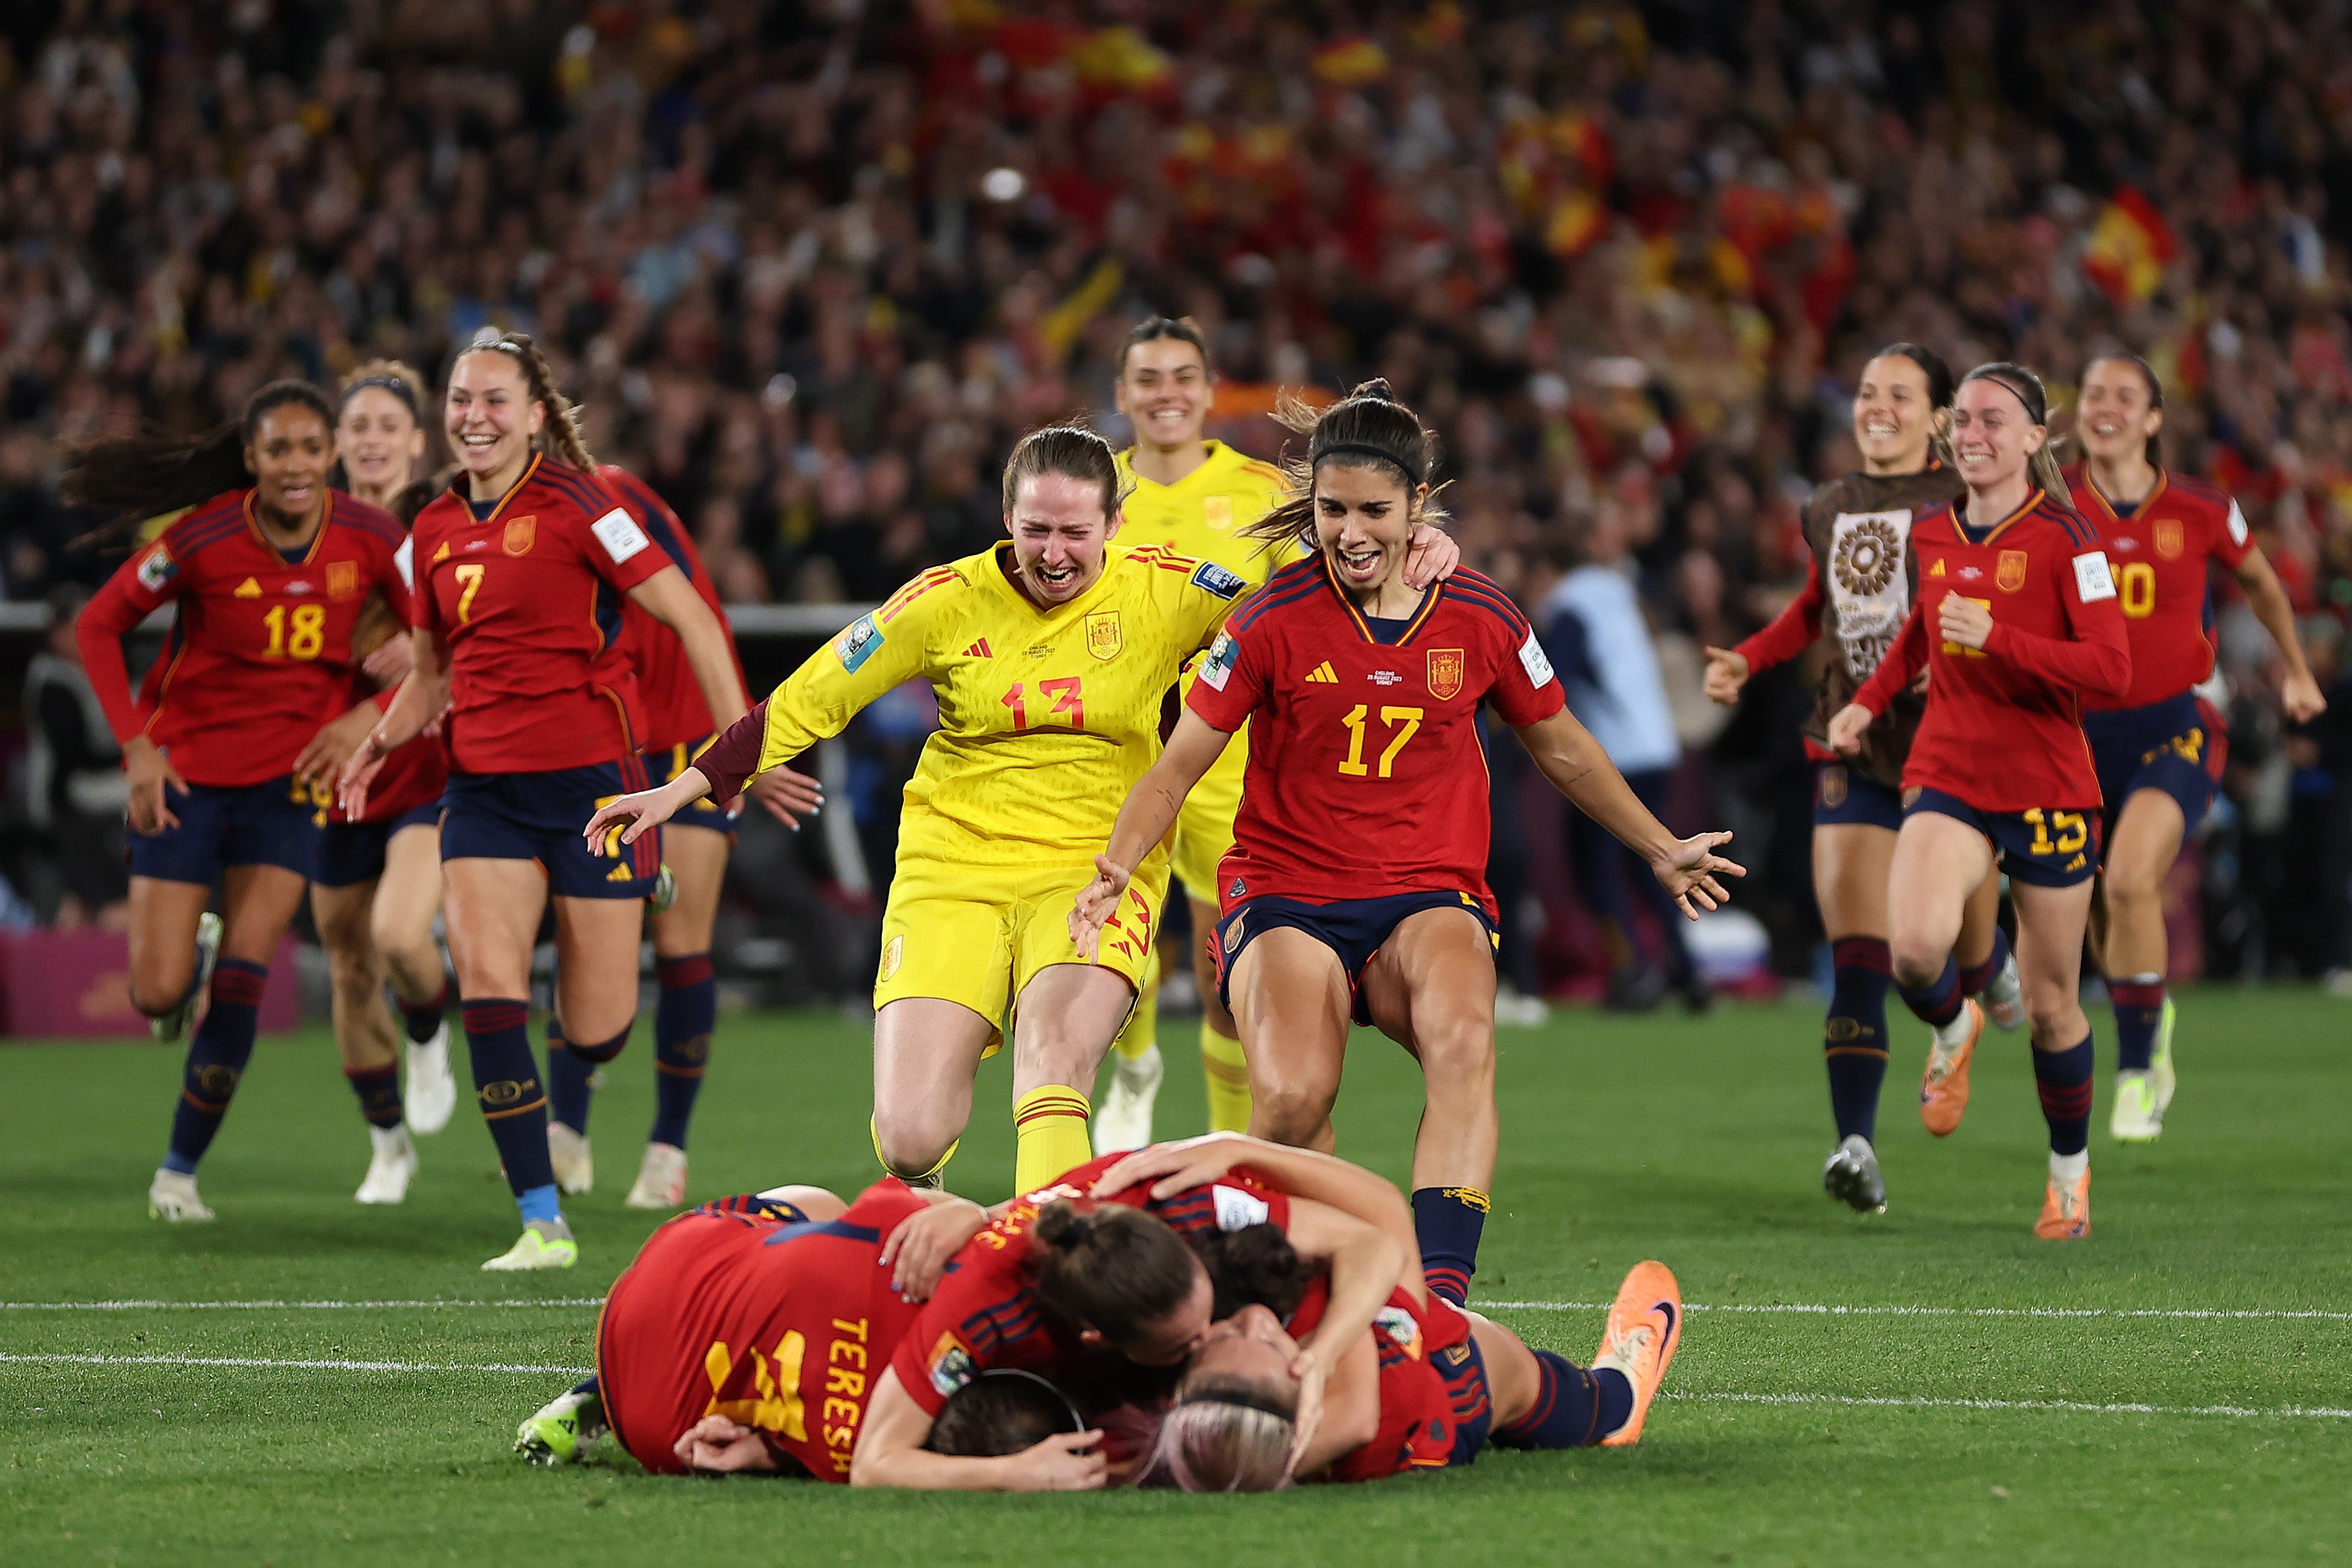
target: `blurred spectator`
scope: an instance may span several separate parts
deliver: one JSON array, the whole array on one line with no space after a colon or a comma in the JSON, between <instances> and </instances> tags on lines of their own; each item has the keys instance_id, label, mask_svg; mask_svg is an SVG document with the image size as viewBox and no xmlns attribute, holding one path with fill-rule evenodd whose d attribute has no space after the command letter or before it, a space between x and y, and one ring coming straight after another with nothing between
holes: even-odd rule
<instances>
[{"instance_id":1,"label":"blurred spectator","mask_svg":"<svg viewBox=\"0 0 2352 1568\"><path fill-rule=\"evenodd\" d=\"M52 923L66 930L91 922L120 926L127 917L124 824L129 785L121 770L121 752L85 672L72 626L89 594L69 584L53 592L48 602L53 617L43 651L34 657L26 672L24 706L27 720L27 747L18 765L23 816L32 831L45 841L62 884Z\"/></svg>"}]
</instances>

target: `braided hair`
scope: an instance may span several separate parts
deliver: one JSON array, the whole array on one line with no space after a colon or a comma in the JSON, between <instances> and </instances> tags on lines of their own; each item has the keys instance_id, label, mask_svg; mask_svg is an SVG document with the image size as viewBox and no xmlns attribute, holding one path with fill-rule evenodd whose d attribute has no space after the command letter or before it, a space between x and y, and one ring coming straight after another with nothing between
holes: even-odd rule
<instances>
[{"instance_id":1,"label":"braided hair","mask_svg":"<svg viewBox=\"0 0 2352 1568\"><path fill-rule=\"evenodd\" d=\"M518 331L502 331L485 327L456 358L480 352L497 352L511 357L524 374L529 398L544 405L547 416L542 434L547 450L575 468L593 474L596 465L582 437L581 408L570 401L556 385L552 371L530 335Z\"/></svg>"}]
</instances>

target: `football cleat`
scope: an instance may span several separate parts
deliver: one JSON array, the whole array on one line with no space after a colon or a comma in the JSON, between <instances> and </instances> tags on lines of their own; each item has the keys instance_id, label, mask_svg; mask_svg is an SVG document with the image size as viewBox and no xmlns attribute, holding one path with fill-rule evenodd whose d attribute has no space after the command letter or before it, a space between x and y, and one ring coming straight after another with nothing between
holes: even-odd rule
<instances>
[{"instance_id":1,"label":"football cleat","mask_svg":"<svg viewBox=\"0 0 2352 1568\"><path fill-rule=\"evenodd\" d=\"M533 1464L552 1467L574 1463L608 1430L599 1395L575 1389L558 1397L519 1426L513 1450Z\"/></svg>"},{"instance_id":2,"label":"football cleat","mask_svg":"<svg viewBox=\"0 0 2352 1568\"><path fill-rule=\"evenodd\" d=\"M2118 1075L2114 1103L2111 1110L2110 1134L2118 1142L2144 1143L2156 1142L2162 1132L2161 1116L2151 1082L2151 1071L2125 1071Z\"/></svg>"},{"instance_id":3,"label":"football cleat","mask_svg":"<svg viewBox=\"0 0 2352 1568\"><path fill-rule=\"evenodd\" d=\"M1637 1264L1624 1279L1610 1310L1602 1341L1591 1363L1592 1369L1612 1368L1626 1376L1633 1391L1633 1407L1625 1423L1601 1439L1601 1446L1625 1447L1639 1442L1648 1412L1679 1343L1684 1308L1675 1276L1664 1264L1652 1260Z\"/></svg>"},{"instance_id":4,"label":"football cleat","mask_svg":"<svg viewBox=\"0 0 2352 1568\"><path fill-rule=\"evenodd\" d=\"M480 1265L483 1271L522 1271L572 1268L578 1260L578 1248L566 1222L560 1218L553 1221L528 1221L518 1241L505 1253Z\"/></svg>"},{"instance_id":5,"label":"football cleat","mask_svg":"<svg viewBox=\"0 0 2352 1568\"><path fill-rule=\"evenodd\" d=\"M170 1223L196 1223L215 1221L216 1215L199 1197L195 1175L159 1168L152 1180L148 1196L149 1217Z\"/></svg>"},{"instance_id":6,"label":"football cleat","mask_svg":"<svg viewBox=\"0 0 2352 1568\"><path fill-rule=\"evenodd\" d=\"M676 902L678 890L677 879L670 867L665 861L658 866L654 889L646 899L649 913L656 916L666 913Z\"/></svg>"},{"instance_id":7,"label":"football cleat","mask_svg":"<svg viewBox=\"0 0 2352 1568\"><path fill-rule=\"evenodd\" d=\"M684 1150L664 1142L653 1142L646 1146L638 1176L624 1201L625 1208L646 1210L667 1210L680 1207L684 1204L688 1171L688 1155Z\"/></svg>"},{"instance_id":8,"label":"football cleat","mask_svg":"<svg viewBox=\"0 0 2352 1568\"><path fill-rule=\"evenodd\" d=\"M431 1135L443 1131L450 1121L457 1099L457 1088L448 1058L449 1030L446 1017L431 1039L422 1043L412 1041L406 1045L407 1080L404 1090L405 1120L409 1131L418 1135Z\"/></svg>"},{"instance_id":9,"label":"football cleat","mask_svg":"<svg viewBox=\"0 0 2352 1568\"><path fill-rule=\"evenodd\" d=\"M562 1122L551 1121L547 1128L550 1158L559 1187L565 1195L578 1195L592 1192L593 1184L593 1157L589 1139Z\"/></svg>"},{"instance_id":10,"label":"football cleat","mask_svg":"<svg viewBox=\"0 0 2352 1568\"><path fill-rule=\"evenodd\" d=\"M197 965L188 993L173 1011L150 1018L151 1037L161 1043L178 1043L195 1026L207 1005L210 980L216 964L224 926L221 915L207 911L200 915L196 941Z\"/></svg>"},{"instance_id":11,"label":"football cleat","mask_svg":"<svg viewBox=\"0 0 2352 1568\"><path fill-rule=\"evenodd\" d=\"M2044 1205L2034 1226L2034 1235L2044 1240L2069 1240L2087 1238L2091 1232L2088 1196L2090 1179L2087 1165L2080 1177L2069 1179L2052 1174L2047 1182Z\"/></svg>"},{"instance_id":12,"label":"football cleat","mask_svg":"<svg viewBox=\"0 0 2352 1568\"><path fill-rule=\"evenodd\" d=\"M1091 1117L1092 1143L1097 1156L1140 1149L1151 1143L1154 1103L1164 1076L1163 1058L1156 1045L1133 1061L1113 1051L1111 1084Z\"/></svg>"},{"instance_id":13,"label":"football cleat","mask_svg":"<svg viewBox=\"0 0 2352 1568\"><path fill-rule=\"evenodd\" d=\"M403 1202L409 1185L418 1168L418 1160L406 1126L397 1125L388 1129L369 1127L374 1151L367 1172L354 1199L362 1205L397 1205Z\"/></svg>"},{"instance_id":14,"label":"football cleat","mask_svg":"<svg viewBox=\"0 0 2352 1568\"><path fill-rule=\"evenodd\" d=\"M1829 1157L1822 1177L1824 1192L1862 1214L1882 1214L1886 1206L1885 1186L1871 1142L1858 1134L1847 1136Z\"/></svg>"},{"instance_id":15,"label":"football cleat","mask_svg":"<svg viewBox=\"0 0 2352 1568\"><path fill-rule=\"evenodd\" d=\"M1981 1000L1990 1021L2005 1032L2014 1032L2025 1020L2025 1009L2016 959L2013 952L2007 956L2001 968L1987 984L1981 994Z\"/></svg>"},{"instance_id":16,"label":"football cleat","mask_svg":"<svg viewBox=\"0 0 2352 1568\"><path fill-rule=\"evenodd\" d=\"M2152 1053L2150 1070L2150 1086L2154 1096L2156 1114L2159 1120L2173 1100L2177 1083L2173 1062L2172 1043L2176 1013L2175 1005L2168 994L2160 1016Z\"/></svg>"},{"instance_id":17,"label":"football cleat","mask_svg":"<svg viewBox=\"0 0 2352 1568\"><path fill-rule=\"evenodd\" d=\"M1920 1113L1923 1125L1937 1137L1948 1136L1960 1125L1969 1097L1969 1071L1974 1050L1979 1041L1985 1021L1984 1011L1974 999L1962 999L1969 1020L1969 1030L1963 1042L1948 1050L1932 1043L1920 1092Z\"/></svg>"}]
</instances>

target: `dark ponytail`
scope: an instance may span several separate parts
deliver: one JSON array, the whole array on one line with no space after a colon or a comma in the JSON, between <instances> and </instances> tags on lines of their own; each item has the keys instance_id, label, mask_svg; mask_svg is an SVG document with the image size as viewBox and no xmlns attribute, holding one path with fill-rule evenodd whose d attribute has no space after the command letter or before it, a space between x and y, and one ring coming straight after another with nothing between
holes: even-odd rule
<instances>
[{"instance_id":1,"label":"dark ponytail","mask_svg":"<svg viewBox=\"0 0 2352 1568\"><path fill-rule=\"evenodd\" d=\"M1963 378L1963 384L1981 380L1991 381L2012 392L2023 406L2032 424L2047 427L2047 393L2041 376L2027 366L2009 362L1992 362L1976 367ZM2033 482L2063 505L2070 494L2055 453L2055 438L2046 438L2042 447L2029 458L2029 471Z\"/></svg>"},{"instance_id":2,"label":"dark ponytail","mask_svg":"<svg viewBox=\"0 0 2352 1568\"><path fill-rule=\"evenodd\" d=\"M1095 1330L1115 1343L1134 1340L1146 1326L1171 1315L1192 1295L1199 1263L1181 1237L1159 1217L1131 1206L1057 1200L1041 1209L1032 1232L1040 1247L1033 1261L1032 1285L1042 1303L1071 1323Z\"/></svg>"},{"instance_id":3,"label":"dark ponytail","mask_svg":"<svg viewBox=\"0 0 2352 1568\"><path fill-rule=\"evenodd\" d=\"M2096 354L2084 368L2085 381L2090 370L2104 363L2117 362L2130 364L2144 381L2150 408L2160 411L2165 407L2162 384L2150 364L2139 355L2118 350ZM2151 468L2162 469L2160 434L2150 434L2145 444L2145 458Z\"/></svg>"},{"instance_id":4,"label":"dark ponytail","mask_svg":"<svg viewBox=\"0 0 2352 1568\"><path fill-rule=\"evenodd\" d=\"M1947 363L1929 349L1913 342L1900 342L1883 346L1872 358L1904 357L1915 363L1926 375L1931 408L1948 410L1952 406L1956 389L1955 378Z\"/></svg>"},{"instance_id":5,"label":"dark ponytail","mask_svg":"<svg viewBox=\"0 0 2352 1568\"><path fill-rule=\"evenodd\" d=\"M68 447L59 491L68 504L101 510L113 515L74 542L87 547L125 538L145 519L188 508L250 482L244 454L268 413L295 404L315 412L331 441L336 414L323 395L308 383L289 379L266 384L249 397L239 419L188 438L152 432L131 437L97 437Z\"/></svg>"},{"instance_id":6,"label":"dark ponytail","mask_svg":"<svg viewBox=\"0 0 2352 1568\"><path fill-rule=\"evenodd\" d=\"M1314 497L1316 474L1326 460L1391 469L1402 480L1409 498L1431 479L1436 462L1436 438L1412 410L1398 402L1384 378L1360 384L1348 397L1319 412L1295 395L1284 395L1274 416L1287 428L1309 437L1305 459L1286 459L1283 467L1290 487L1287 500L1243 531L1246 536L1268 542L1297 540L1311 549L1316 543ZM1435 526L1444 516L1431 499L1413 518Z\"/></svg>"}]
</instances>

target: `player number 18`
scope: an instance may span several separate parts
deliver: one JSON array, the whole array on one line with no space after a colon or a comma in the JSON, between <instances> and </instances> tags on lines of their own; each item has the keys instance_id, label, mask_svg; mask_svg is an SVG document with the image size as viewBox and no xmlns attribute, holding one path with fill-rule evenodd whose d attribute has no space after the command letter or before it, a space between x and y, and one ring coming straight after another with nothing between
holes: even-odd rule
<instances>
[{"instance_id":1,"label":"player number 18","mask_svg":"<svg viewBox=\"0 0 2352 1568\"><path fill-rule=\"evenodd\" d=\"M263 617L268 635L264 657L308 660L319 658L323 648L326 609L320 605L304 605L294 607L291 615L290 637L287 607L281 605L271 607Z\"/></svg>"}]
</instances>

